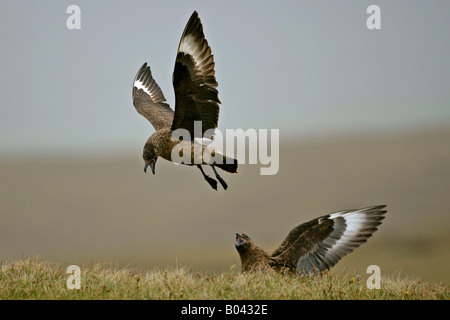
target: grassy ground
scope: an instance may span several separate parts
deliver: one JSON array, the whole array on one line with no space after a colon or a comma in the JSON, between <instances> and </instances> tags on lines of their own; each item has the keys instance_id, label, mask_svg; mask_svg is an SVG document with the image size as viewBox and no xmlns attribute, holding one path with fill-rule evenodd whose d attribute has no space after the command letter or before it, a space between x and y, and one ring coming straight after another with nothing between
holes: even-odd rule
<instances>
[{"instance_id":1,"label":"grassy ground","mask_svg":"<svg viewBox=\"0 0 450 320\"><path fill-rule=\"evenodd\" d=\"M0 275L0 299L270 299L450 299L450 287L445 284L434 284L392 276L382 276L381 289L367 289L366 279L358 276L330 273L320 276L300 278L293 276L268 273L264 274L242 274L232 270L224 273L208 275L193 272L183 268L140 270L118 267L105 264L97 264L81 268L81 289L68 290L66 283L70 274L66 274L66 266L41 261L35 258L7 263L2 263Z\"/></svg>"},{"instance_id":2,"label":"grassy ground","mask_svg":"<svg viewBox=\"0 0 450 320\"><path fill-rule=\"evenodd\" d=\"M226 273L232 265L240 266L239 256L234 245L236 232L245 232L260 246L270 252L278 247L292 228L313 218L336 211L387 203L388 213L380 228L368 242L344 258L333 269L334 273L348 271L365 276L367 266L375 264L381 267L382 275L400 272L427 282L450 282L450 196L450 148L450 127L444 131L416 132L368 136L339 137L308 140L285 140L289 135L283 135L280 144L280 170L275 176L260 176L260 165L241 165L237 175L222 174L229 185L228 190L213 191L203 179L198 169L174 165L162 159L158 162L156 175L144 174L140 141L134 151L108 155L22 157L0 158L0 261L10 261L39 254L42 260L82 266L99 261L115 262L137 268L174 268L178 263L201 273Z\"/></svg>"}]
</instances>

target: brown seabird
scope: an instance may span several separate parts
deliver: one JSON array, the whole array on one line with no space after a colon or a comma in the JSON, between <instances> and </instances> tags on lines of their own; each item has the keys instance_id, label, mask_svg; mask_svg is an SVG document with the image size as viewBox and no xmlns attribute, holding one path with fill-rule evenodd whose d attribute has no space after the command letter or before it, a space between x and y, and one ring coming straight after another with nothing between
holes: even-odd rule
<instances>
[{"instance_id":1,"label":"brown seabird","mask_svg":"<svg viewBox=\"0 0 450 320\"><path fill-rule=\"evenodd\" d=\"M236 248L240 255L243 272L274 270L280 272L296 272L301 275L322 272L331 268L343 257L365 242L370 238L385 217L385 205L379 205L355 210L346 210L322 216L300 225L293 229L279 247L271 255L259 247L246 235L242 233L236 233Z\"/></svg>"},{"instance_id":2,"label":"brown seabird","mask_svg":"<svg viewBox=\"0 0 450 320\"><path fill-rule=\"evenodd\" d=\"M220 161L212 162L208 159L203 158L199 159L194 150L194 140L198 138L202 139L206 131L217 128L219 113L219 101L214 69L215 65L213 55L203 32L203 27L196 11L191 16L183 32L178 48L173 76L173 83L175 94L175 112L170 108L160 88L152 76L150 68L146 63L141 67L136 76L133 85L133 103L137 111L147 119L156 130L145 143L143 154L145 163L144 172L149 165L155 175L155 165L159 156L171 162L173 148L181 143L189 143L190 153L190 163L182 163L189 165L196 165L202 172L204 179L217 191L217 181L205 174L201 165L210 165L223 188L227 190L227 184L216 171L215 166L231 173L237 173L237 160L227 157L214 148L203 144L200 149ZM186 129L189 133L192 141L172 140L172 132L178 129ZM201 121L202 128L201 133L194 129L194 121ZM183 156L182 149L179 155Z\"/></svg>"}]
</instances>

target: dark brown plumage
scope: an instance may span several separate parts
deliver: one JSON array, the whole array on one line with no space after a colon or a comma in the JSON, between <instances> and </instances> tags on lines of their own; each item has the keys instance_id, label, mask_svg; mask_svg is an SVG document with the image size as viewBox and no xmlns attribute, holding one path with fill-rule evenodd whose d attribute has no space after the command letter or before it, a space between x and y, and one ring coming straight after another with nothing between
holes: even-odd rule
<instances>
[{"instance_id":1,"label":"dark brown plumage","mask_svg":"<svg viewBox=\"0 0 450 320\"><path fill-rule=\"evenodd\" d=\"M236 233L236 248L240 255L243 272L270 270L296 272L302 275L328 270L335 265L338 261L370 238L385 217L385 205L379 205L356 210L346 210L322 216L300 225L293 229L279 247L270 255L255 244L247 235Z\"/></svg>"},{"instance_id":2,"label":"dark brown plumage","mask_svg":"<svg viewBox=\"0 0 450 320\"><path fill-rule=\"evenodd\" d=\"M154 175L156 162L159 156L172 162L172 149L182 141L172 139L172 132L177 129L185 129L190 133L191 163L186 165L196 165L201 171L205 180L217 191L217 181L205 174L201 165L210 165L222 186L227 190L227 184L216 171L216 166L227 172L236 173L238 165L237 160L226 157L217 150L206 145L201 146L203 151L207 149L208 153L217 159L221 159L223 163L210 163L203 159L201 164L194 163L194 138L203 138L205 131L217 128L220 102L218 94L214 68L215 64L213 55L203 32L203 27L196 11L194 12L187 23L179 44L173 75L173 83L175 94L175 112L170 108L160 88L152 76L150 68L146 62L139 70L135 78L133 86L133 104L138 112L151 122L156 131L150 137L144 146L143 155L145 163L144 172L149 165ZM201 121L202 125L201 134L194 131L194 121Z\"/></svg>"}]
</instances>

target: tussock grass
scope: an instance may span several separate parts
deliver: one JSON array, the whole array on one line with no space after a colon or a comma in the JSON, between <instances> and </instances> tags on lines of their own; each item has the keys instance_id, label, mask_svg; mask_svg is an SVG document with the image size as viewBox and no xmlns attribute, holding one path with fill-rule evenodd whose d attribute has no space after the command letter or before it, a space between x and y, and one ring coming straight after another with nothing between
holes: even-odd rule
<instances>
[{"instance_id":1,"label":"tussock grass","mask_svg":"<svg viewBox=\"0 0 450 320\"><path fill-rule=\"evenodd\" d=\"M321 276L299 278L293 275L285 275L274 273L242 274L233 269L228 272L210 275L195 273L185 268L141 270L126 268L100 263L85 267L81 266L81 290L68 290L65 284L70 274L66 274L66 266L42 261L34 258L1 264L0 279L0 299L258 299L415 299L449 299L449 286L443 283L433 284L416 280L400 278L400 276L382 276L381 289L370 290L366 286L366 280L359 277L331 272Z\"/></svg>"}]
</instances>

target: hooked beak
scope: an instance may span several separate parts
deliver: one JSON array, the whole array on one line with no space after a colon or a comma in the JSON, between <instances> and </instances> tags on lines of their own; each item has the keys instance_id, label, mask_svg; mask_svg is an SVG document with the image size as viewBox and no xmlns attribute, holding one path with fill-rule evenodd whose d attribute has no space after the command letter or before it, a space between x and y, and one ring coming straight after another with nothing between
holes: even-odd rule
<instances>
[{"instance_id":1,"label":"hooked beak","mask_svg":"<svg viewBox=\"0 0 450 320\"><path fill-rule=\"evenodd\" d=\"M155 161L153 160L149 162L150 163L145 162L144 172L148 171L147 170L147 168L149 165L151 169L153 174L155 174Z\"/></svg>"},{"instance_id":2,"label":"hooked beak","mask_svg":"<svg viewBox=\"0 0 450 320\"><path fill-rule=\"evenodd\" d=\"M234 233L236 234L236 247L238 247L247 241L238 233Z\"/></svg>"}]
</instances>

